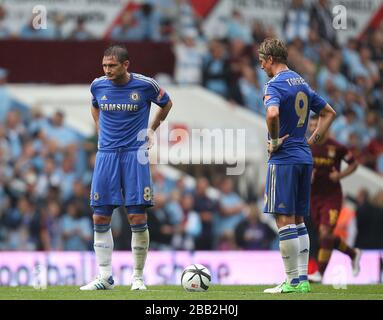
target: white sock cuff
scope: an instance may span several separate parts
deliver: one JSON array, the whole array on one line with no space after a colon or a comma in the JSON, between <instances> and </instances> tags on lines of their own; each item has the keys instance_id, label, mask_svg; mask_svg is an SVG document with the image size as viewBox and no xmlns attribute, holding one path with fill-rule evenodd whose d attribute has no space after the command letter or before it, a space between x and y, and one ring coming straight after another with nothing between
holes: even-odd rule
<instances>
[{"instance_id":1,"label":"white sock cuff","mask_svg":"<svg viewBox=\"0 0 383 320\"><path fill-rule=\"evenodd\" d=\"M296 224L289 224L287 225L286 225L278 229L278 233L279 232L290 229L297 229L297 228Z\"/></svg>"},{"instance_id":2,"label":"white sock cuff","mask_svg":"<svg viewBox=\"0 0 383 320\"><path fill-rule=\"evenodd\" d=\"M302 228L306 228L306 226L304 222L301 223L297 225L296 224L297 229Z\"/></svg>"}]
</instances>

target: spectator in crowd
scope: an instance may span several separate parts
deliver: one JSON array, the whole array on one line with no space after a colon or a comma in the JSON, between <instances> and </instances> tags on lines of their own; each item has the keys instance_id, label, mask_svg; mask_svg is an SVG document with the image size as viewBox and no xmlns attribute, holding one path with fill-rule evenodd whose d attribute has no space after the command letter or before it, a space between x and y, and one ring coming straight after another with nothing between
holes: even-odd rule
<instances>
[{"instance_id":1,"label":"spectator in crowd","mask_svg":"<svg viewBox=\"0 0 383 320\"><path fill-rule=\"evenodd\" d=\"M52 198L47 201L46 207L42 208L41 226L40 233L40 237L42 242L42 246L43 250L48 251L62 250L62 234L60 226L59 218L61 214L60 205L59 199Z\"/></svg>"},{"instance_id":2,"label":"spectator in crowd","mask_svg":"<svg viewBox=\"0 0 383 320\"><path fill-rule=\"evenodd\" d=\"M297 38L298 38L304 42L306 42L308 38L309 31L310 17L309 10L305 6L303 0L292 0L291 4L285 14L283 21L284 36L286 43L290 42Z\"/></svg>"},{"instance_id":3,"label":"spectator in crowd","mask_svg":"<svg viewBox=\"0 0 383 320\"><path fill-rule=\"evenodd\" d=\"M173 47L175 56L175 69L174 78L177 84L183 85L188 84L201 84L202 80L202 67L204 52L196 42L197 38L197 29L186 29L182 35L180 40L175 42Z\"/></svg>"},{"instance_id":4,"label":"spectator in crowd","mask_svg":"<svg viewBox=\"0 0 383 320\"><path fill-rule=\"evenodd\" d=\"M113 28L111 34L111 39L119 41L161 41L161 35L160 31L161 27L161 16L159 11L155 10L155 5L149 1L145 1L138 9L134 11L129 10L124 13L121 19L121 23Z\"/></svg>"},{"instance_id":5,"label":"spectator in crowd","mask_svg":"<svg viewBox=\"0 0 383 320\"><path fill-rule=\"evenodd\" d=\"M382 171L379 171L378 164L379 158L381 158L383 154L383 125L381 122L377 127L377 136L371 139L369 143L366 148L366 160L365 165L366 165L372 169L382 173Z\"/></svg>"},{"instance_id":6,"label":"spectator in crowd","mask_svg":"<svg viewBox=\"0 0 383 320\"><path fill-rule=\"evenodd\" d=\"M6 69L0 68L0 123L2 123L3 122L5 118L7 113L10 111L12 103L12 99L8 89L6 85L7 84L7 80L8 72Z\"/></svg>"},{"instance_id":7,"label":"spectator in crowd","mask_svg":"<svg viewBox=\"0 0 383 320\"><path fill-rule=\"evenodd\" d=\"M42 171L38 173L36 184L35 193L35 197L39 200L43 200L48 193L49 187L58 187L60 183L60 176L55 173L56 165L55 161L53 157L48 157L44 159L44 166Z\"/></svg>"},{"instance_id":8,"label":"spectator in crowd","mask_svg":"<svg viewBox=\"0 0 383 320\"><path fill-rule=\"evenodd\" d=\"M19 39L30 40L50 40L52 39L52 35L48 27L43 25L41 19L42 18L38 16L38 13L34 13L28 23L22 27L18 35Z\"/></svg>"},{"instance_id":9,"label":"spectator in crowd","mask_svg":"<svg viewBox=\"0 0 383 320\"><path fill-rule=\"evenodd\" d=\"M175 20L176 20L175 27L179 36L181 36L188 30L193 29L197 29L198 22L198 18L194 11L193 7L191 5L189 0L175 0L175 5L176 9Z\"/></svg>"},{"instance_id":10,"label":"spectator in crowd","mask_svg":"<svg viewBox=\"0 0 383 320\"><path fill-rule=\"evenodd\" d=\"M245 219L238 223L238 224L235 228L235 236L236 242L239 248L245 250L267 250L272 249L272 243L276 238L276 234L268 225L261 222L260 217L260 212L257 206L254 204L249 206L249 212Z\"/></svg>"},{"instance_id":11,"label":"spectator in crowd","mask_svg":"<svg viewBox=\"0 0 383 320\"><path fill-rule=\"evenodd\" d=\"M53 17L53 26L51 26L47 29L51 32L51 38L54 40L62 40L66 38L66 35L64 34L63 27L66 21L66 17L62 14L57 12ZM80 40L84 40L82 39L77 39Z\"/></svg>"},{"instance_id":12,"label":"spectator in crowd","mask_svg":"<svg viewBox=\"0 0 383 320\"><path fill-rule=\"evenodd\" d=\"M239 84L239 80L242 75L242 68L250 63L250 53L249 51L250 47L245 44L241 38L237 38L231 40L228 45L229 45L229 57L228 59L230 68L229 87L229 99L237 104L244 105L243 97L240 90Z\"/></svg>"},{"instance_id":13,"label":"spectator in crowd","mask_svg":"<svg viewBox=\"0 0 383 320\"><path fill-rule=\"evenodd\" d=\"M213 249L214 238L213 229L213 220L214 216L218 210L218 206L215 200L211 199L207 194L209 186L209 181L204 177L198 177L196 183L196 188L194 198L194 210L199 214L202 226L202 230L200 236L196 238L195 247L196 250L209 250Z\"/></svg>"},{"instance_id":14,"label":"spectator in crowd","mask_svg":"<svg viewBox=\"0 0 383 320\"><path fill-rule=\"evenodd\" d=\"M212 91L226 98L229 98L230 65L226 56L226 49L223 43L217 40L212 40L209 45L209 54L205 57L202 69L202 82L203 86Z\"/></svg>"},{"instance_id":15,"label":"spectator in crowd","mask_svg":"<svg viewBox=\"0 0 383 320\"><path fill-rule=\"evenodd\" d=\"M366 190L361 190L357 197L357 228L358 232L355 245L359 248L364 249L379 249L383 248L383 239L382 235L383 221L383 192L382 190L375 195L372 200Z\"/></svg>"},{"instance_id":16,"label":"spectator in crowd","mask_svg":"<svg viewBox=\"0 0 383 320\"><path fill-rule=\"evenodd\" d=\"M125 11L121 18L121 22L114 27L111 32L110 36L112 40L124 42L125 41L138 41L142 40L142 32L139 24L134 15L134 11Z\"/></svg>"},{"instance_id":17,"label":"spectator in crowd","mask_svg":"<svg viewBox=\"0 0 383 320\"><path fill-rule=\"evenodd\" d=\"M21 155L22 149L22 144L23 138L26 132L26 129L22 121L21 113L15 110L12 110L7 113L6 117L5 122L6 135L9 143L10 148L11 160L15 160Z\"/></svg>"},{"instance_id":18,"label":"spectator in crowd","mask_svg":"<svg viewBox=\"0 0 383 320\"><path fill-rule=\"evenodd\" d=\"M68 203L67 207L66 212L60 219L60 231L62 232L63 246L63 250L70 251L85 251L91 249L91 245L93 238L93 232L92 223L89 216L82 216L84 207L82 203L77 201L73 201Z\"/></svg>"},{"instance_id":19,"label":"spectator in crowd","mask_svg":"<svg viewBox=\"0 0 383 320\"><path fill-rule=\"evenodd\" d=\"M317 77L318 86L319 92L326 93L326 84L331 81L337 89L343 92L347 89L349 84L347 78L340 72L341 58L338 52L332 52L327 58L326 66L321 67Z\"/></svg>"},{"instance_id":20,"label":"spectator in crowd","mask_svg":"<svg viewBox=\"0 0 383 320\"><path fill-rule=\"evenodd\" d=\"M368 82L368 89L373 89L378 83L380 79L380 75L378 66L375 62L371 60L371 52L370 48L366 45L362 45L359 50L360 60L362 67L365 71L361 73L366 77L366 81Z\"/></svg>"},{"instance_id":21,"label":"spectator in crowd","mask_svg":"<svg viewBox=\"0 0 383 320\"><path fill-rule=\"evenodd\" d=\"M82 216L89 217L91 217L93 213L91 208L89 205L89 196L90 192L89 188L86 188L86 187L81 180L77 177L77 179L73 181L71 194L64 204L64 208L65 207L72 203L76 203L76 205L81 207Z\"/></svg>"},{"instance_id":22,"label":"spectator in crowd","mask_svg":"<svg viewBox=\"0 0 383 320\"><path fill-rule=\"evenodd\" d=\"M173 248L183 250L194 250L196 238L201 235L202 227L200 217L198 213L193 210L194 202L193 195L190 193L185 193L180 200L180 204L183 216L182 215L182 220L173 238L172 245L173 243Z\"/></svg>"},{"instance_id":23,"label":"spectator in crowd","mask_svg":"<svg viewBox=\"0 0 383 320\"><path fill-rule=\"evenodd\" d=\"M310 13L310 19L311 27L319 34L321 38L328 42L333 46L336 46L337 44L336 30L333 27L333 17L328 0L319 0L317 1L313 1Z\"/></svg>"},{"instance_id":24,"label":"spectator in crowd","mask_svg":"<svg viewBox=\"0 0 383 320\"><path fill-rule=\"evenodd\" d=\"M33 107L32 108L30 112L31 114L31 118L28 124L28 133L31 135L36 134L40 130L46 130L49 124L48 120L44 115L40 106L37 105Z\"/></svg>"},{"instance_id":25,"label":"spectator in crowd","mask_svg":"<svg viewBox=\"0 0 383 320\"><path fill-rule=\"evenodd\" d=\"M64 112L60 111L56 111L52 116L48 124L45 128L45 133L49 139L55 141L57 144L59 149L64 149L70 145L74 145L78 142L78 138L74 130L65 124L65 116Z\"/></svg>"},{"instance_id":26,"label":"spectator in crowd","mask_svg":"<svg viewBox=\"0 0 383 320\"><path fill-rule=\"evenodd\" d=\"M5 250L37 250L38 246L39 220L35 208L30 200L26 197L21 197L16 203L14 207L9 207L1 218L1 224L7 228L5 235Z\"/></svg>"},{"instance_id":27,"label":"spectator in crowd","mask_svg":"<svg viewBox=\"0 0 383 320\"><path fill-rule=\"evenodd\" d=\"M243 65L242 70L242 74L239 80L239 89L244 101L244 105L251 110L255 112L260 115L264 116L266 112L263 103L263 91L260 85L259 85L257 77L255 72L250 65Z\"/></svg>"},{"instance_id":28,"label":"spectator in crowd","mask_svg":"<svg viewBox=\"0 0 383 320\"><path fill-rule=\"evenodd\" d=\"M361 141L365 132L365 129L362 123L359 122L356 114L353 109L346 109L343 114L335 120L331 128L330 128L332 135L334 135L341 144L348 145L349 139L350 134L355 133L360 140Z\"/></svg>"},{"instance_id":29,"label":"spectator in crowd","mask_svg":"<svg viewBox=\"0 0 383 320\"><path fill-rule=\"evenodd\" d=\"M166 200L170 195L175 186L175 182L171 179L165 175L161 173L155 165L151 165L151 173L153 184L153 192L154 194L159 193L163 194Z\"/></svg>"},{"instance_id":30,"label":"spectator in crowd","mask_svg":"<svg viewBox=\"0 0 383 320\"><path fill-rule=\"evenodd\" d=\"M172 223L169 215L165 208L166 198L164 194L158 192L154 194L154 206L148 209L148 223L151 227L151 235L150 248L156 250L168 250L172 248L172 242L176 227Z\"/></svg>"},{"instance_id":31,"label":"spectator in crowd","mask_svg":"<svg viewBox=\"0 0 383 320\"><path fill-rule=\"evenodd\" d=\"M266 38L266 34L265 27L261 21L255 19L252 24L251 29L252 36L253 42L254 44L260 43Z\"/></svg>"},{"instance_id":32,"label":"spectator in crowd","mask_svg":"<svg viewBox=\"0 0 383 320\"><path fill-rule=\"evenodd\" d=\"M55 174L57 174L60 182L59 185L61 192L61 198L64 202L68 200L73 194L73 186L78 177L75 171L75 159L73 154L66 154L63 160L60 168L56 170Z\"/></svg>"},{"instance_id":33,"label":"spectator in crowd","mask_svg":"<svg viewBox=\"0 0 383 320\"><path fill-rule=\"evenodd\" d=\"M308 35L308 39L304 45L303 53L306 58L310 60L317 66L320 64L321 54L321 52L323 45L319 36L313 29L309 29Z\"/></svg>"},{"instance_id":34,"label":"spectator in crowd","mask_svg":"<svg viewBox=\"0 0 383 320\"><path fill-rule=\"evenodd\" d=\"M69 34L69 39L73 40L77 40L81 41L94 39L94 36L91 31L88 30L86 26L86 18L83 16L79 16L76 21L76 24L74 28Z\"/></svg>"},{"instance_id":35,"label":"spectator in crowd","mask_svg":"<svg viewBox=\"0 0 383 320\"><path fill-rule=\"evenodd\" d=\"M369 44L371 48L372 58L372 59L377 65L379 69L380 74L380 78L382 78L383 76L383 27L382 29L383 24L381 23L379 27L375 30L368 30L371 31L367 34L371 34Z\"/></svg>"},{"instance_id":36,"label":"spectator in crowd","mask_svg":"<svg viewBox=\"0 0 383 320\"><path fill-rule=\"evenodd\" d=\"M138 10L134 12L135 18L139 25L141 32L142 30L141 40L157 41L161 40L160 37L160 31L161 17L160 12L156 9L154 1L144 0L144 1Z\"/></svg>"},{"instance_id":37,"label":"spectator in crowd","mask_svg":"<svg viewBox=\"0 0 383 320\"><path fill-rule=\"evenodd\" d=\"M229 19L227 26L227 30L226 37L227 37L229 41L231 41L235 39L239 39L243 41L244 43L250 45L252 42L252 33L250 25L246 23L246 22L240 11L236 10L235 9L232 13L231 19Z\"/></svg>"},{"instance_id":38,"label":"spectator in crowd","mask_svg":"<svg viewBox=\"0 0 383 320\"><path fill-rule=\"evenodd\" d=\"M10 37L11 35L11 33L9 29L4 22L6 17L7 13L4 7L0 5L0 39L5 39Z\"/></svg>"},{"instance_id":39,"label":"spectator in crowd","mask_svg":"<svg viewBox=\"0 0 383 320\"><path fill-rule=\"evenodd\" d=\"M220 192L221 192L218 203L219 208L218 213L215 217L214 222L214 231L215 237L220 243L220 238L224 235L228 236L228 233L233 232L238 223L239 223L245 219L246 206L244 202L234 190L233 180L229 176L222 179L220 186Z\"/></svg>"}]
</instances>

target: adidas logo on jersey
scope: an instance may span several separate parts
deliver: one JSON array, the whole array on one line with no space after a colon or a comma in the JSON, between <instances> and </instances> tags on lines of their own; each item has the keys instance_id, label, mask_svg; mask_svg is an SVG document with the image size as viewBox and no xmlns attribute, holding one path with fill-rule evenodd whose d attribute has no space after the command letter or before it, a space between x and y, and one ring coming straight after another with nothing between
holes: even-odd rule
<instances>
[{"instance_id":1,"label":"adidas logo on jersey","mask_svg":"<svg viewBox=\"0 0 383 320\"><path fill-rule=\"evenodd\" d=\"M107 100L107 98L105 94L101 99L102 100Z\"/></svg>"},{"instance_id":2,"label":"adidas logo on jersey","mask_svg":"<svg viewBox=\"0 0 383 320\"><path fill-rule=\"evenodd\" d=\"M282 203L280 204L279 204L278 208L282 209L287 207L284 205L286 204Z\"/></svg>"}]
</instances>

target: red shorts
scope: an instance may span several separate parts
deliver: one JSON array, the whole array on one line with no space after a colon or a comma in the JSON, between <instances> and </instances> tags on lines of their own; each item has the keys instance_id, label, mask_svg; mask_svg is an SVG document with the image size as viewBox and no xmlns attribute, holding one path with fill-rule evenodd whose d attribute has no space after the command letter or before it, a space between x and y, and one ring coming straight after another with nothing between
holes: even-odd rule
<instances>
[{"instance_id":1,"label":"red shorts","mask_svg":"<svg viewBox=\"0 0 383 320\"><path fill-rule=\"evenodd\" d=\"M311 218L313 223L316 228L319 228L319 225L325 225L334 228L336 225L338 218L342 205L342 196L318 197L312 196L311 201Z\"/></svg>"}]
</instances>

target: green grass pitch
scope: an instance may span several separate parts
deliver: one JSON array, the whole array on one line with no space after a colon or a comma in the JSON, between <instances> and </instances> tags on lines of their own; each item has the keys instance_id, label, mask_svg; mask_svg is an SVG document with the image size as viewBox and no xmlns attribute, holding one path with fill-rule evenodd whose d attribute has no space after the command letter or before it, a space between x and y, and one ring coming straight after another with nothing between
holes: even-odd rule
<instances>
[{"instance_id":1,"label":"green grass pitch","mask_svg":"<svg viewBox=\"0 0 383 320\"><path fill-rule=\"evenodd\" d=\"M331 286L327 285L312 285L312 292L307 294L276 294L272 295L263 293L264 289L271 286L245 285L211 285L207 292L197 293L189 293L184 291L181 286L169 285L164 286L149 286L147 291L130 291L130 287L126 286L116 286L115 290L103 291L80 291L78 286L53 286L43 290L37 290L32 287L0 287L0 300L383 300L383 285L348 285L346 289L335 289Z\"/></svg>"}]
</instances>

